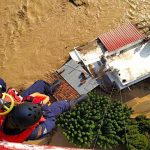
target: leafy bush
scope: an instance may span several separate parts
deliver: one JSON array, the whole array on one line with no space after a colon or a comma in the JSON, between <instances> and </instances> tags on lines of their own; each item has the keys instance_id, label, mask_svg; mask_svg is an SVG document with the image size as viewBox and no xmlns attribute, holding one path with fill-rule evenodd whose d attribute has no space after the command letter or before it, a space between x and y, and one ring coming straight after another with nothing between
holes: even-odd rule
<instances>
[{"instance_id":1,"label":"leafy bush","mask_svg":"<svg viewBox=\"0 0 150 150\"><path fill-rule=\"evenodd\" d=\"M133 122L129 123L126 129L126 138L124 134L124 137L123 135L124 143L126 146L128 150L149 150L149 141L147 136L143 134L140 133L139 127L136 121L131 121Z\"/></svg>"},{"instance_id":2,"label":"leafy bush","mask_svg":"<svg viewBox=\"0 0 150 150\"><path fill-rule=\"evenodd\" d=\"M140 132L144 134L146 133L150 133L150 119L148 119L144 116L140 115L141 116L136 117L136 119Z\"/></svg>"},{"instance_id":3,"label":"leafy bush","mask_svg":"<svg viewBox=\"0 0 150 150\"><path fill-rule=\"evenodd\" d=\"M128 122L131 111L127 106L121 104L121 102L117 101L111 101L109 97L99 95L94 92L89 93L89 98L85 101L81 103L73 110L69 112L67 112L61 115L58 119L58 126L60 126L64 129L64 133L68 140L75 144L76 145L82 147L92 147L95 145L103 149L112 148L112 146L115 146L122 142L122 135L124 132L125 126L124 128L124 123Z\"/></svg>"}]
</instances>

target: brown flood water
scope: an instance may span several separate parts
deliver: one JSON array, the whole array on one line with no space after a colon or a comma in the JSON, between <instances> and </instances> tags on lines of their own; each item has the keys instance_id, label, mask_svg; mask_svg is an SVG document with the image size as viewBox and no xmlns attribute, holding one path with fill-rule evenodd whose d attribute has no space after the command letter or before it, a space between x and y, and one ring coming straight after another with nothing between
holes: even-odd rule
<instances>
[{"instance_id":1,"label":"brown flood water","mask_svg":"<svg viewBox=\"0 0 150 150\"><path fill-rule=\"evenodd\" d=\"M148 33L150 21L150 1L148 0L141 1L141 0L104 0L80 0L85 2L84 5L77 7L75 6L67 0L1 0L0 3L0 73L0 77L6 80L9 87L21 88L25 88L31 84L36 80L41 79L46 79L46 74L50 74L62 65L67 60L69 51L74 47L94 39L100 34L116 27L130 21L133 23L139 23L139 28L144 28L144 31Z\"/></svg>"},{"instance_id":2,"label":"brown flood water","mask_svg":"<svg viewBox=\"0 0 150 150\"><path fill-rule=\"evenodd\" d=\"M54 71L62 65L66 60L68 56L68 52L74 47L84 43L85 42L92 40L96 37L101 33L105 32L127 21L126 16L128 4L122 1L118 0L114 0L110 2L109 0L85 0L86 5L76 7L66 0L37 0L39 1L31 0L1 0L0 3L0 60L0 70L1 74L0 76L6 80L8 84L8 86L12 86L18 88L22 87L26 87L36 80L39 79L44 79L45 74L48 74Z\"/></svg>"}]
</instances>

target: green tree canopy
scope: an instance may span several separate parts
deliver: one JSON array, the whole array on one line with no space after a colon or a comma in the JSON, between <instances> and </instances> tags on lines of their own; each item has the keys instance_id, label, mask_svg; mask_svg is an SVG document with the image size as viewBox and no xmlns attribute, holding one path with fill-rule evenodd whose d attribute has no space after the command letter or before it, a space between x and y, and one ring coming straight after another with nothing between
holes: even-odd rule
<instances>
[{"instance_id":1,"label":"green tree canopy","mask_svg":"<svg viewBox=\"0 0 150 150\"><path fill-rule=\"evenodd\" d=\"M69 112L67 112L61 115L58 119L58 125L62 127L64 129L64 133L68 140L77 145L81 147L93 147L94 145L103 149L111 149L112 147L122 143L122 137L124 133L125 127L124 125L127 123L129 118L132 111L125 105L124 105L119 101L113 101L108 97L99 95L94 92L91 92L88 99L81 103L73 110Z\"/></svg>"}]
</instances>

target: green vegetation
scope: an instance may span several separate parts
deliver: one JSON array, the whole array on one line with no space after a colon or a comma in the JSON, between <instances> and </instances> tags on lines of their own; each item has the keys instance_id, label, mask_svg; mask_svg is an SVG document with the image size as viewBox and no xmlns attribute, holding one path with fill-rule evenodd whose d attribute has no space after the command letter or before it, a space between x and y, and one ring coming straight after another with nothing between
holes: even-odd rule
<instances>
[{"instance_id":1,"label":"green vegetation","mask_svg":"<svg viewBox=\"0 0 150 150\"><path fill-rule=\"evenodd\" d=\"M150 133L150 119L148 119L144 116L141 115L141 116L136 117L136 119L140 132L144 134Z\"/></svg>"},{"instance_id":2,"label":"green vegetation","mask_svg":"<svg viewBox=\"0 0 150 150\"><path fill-rule=\"evenodd\" d=\"M124 105L119 101L113 101L108 97L99 95L94 92L91 92L87 100L81 103L73 110L69 112L66 112L59 117L58 120L57 125L63 128L64 134L68 140L74 144L79 147L91 148L95 147L99 149L110 149L117 146L121 144L125 145L128 150L149 150L150 148L149 140L150 126L150 120L145 118L144 116L140 116L135 119L130 119L130 117L132 110L125 105Z\"/></svg>"},{"instance_id":3,"label":"green vegetation","mask_svg":"<svg viewBox=\"0 0 150 150\"><path fill-rule=\"evenodd\" d=\"M149 143L148 136L145 134L139 133L142 131L139 128L139 122L137 122L134 120L130 121L129 121L127 126L126 127L126 139L124 134L123 138L123 142L126 146L128 150L148 150L150 149L149 147Z\"/></svg>"},{"instance_id":4,"label":"green vegetation","mask_svg":"<svg viewBox=\"0 0 150 150\"><path fill-rule=\"evenodd\" d=\"M131 108L130 110L127 106L121 104L121 102L117 101L111 101L109 97L97 95L95 92L93 92L89 94L89 98L85 101L78 105L73 111L69 112L67 112L61 115L58 120L58 126L61 126L64 130L64 134L68 140L75 144L76 145L82 147L90 147L94 146L99 147L103 149L107 149L107 148L111 149L114 146L116 146L122 143L122 133L123 135L125 129L124 125L128 122L131 112Z\"/></svg>"}]
</instances>

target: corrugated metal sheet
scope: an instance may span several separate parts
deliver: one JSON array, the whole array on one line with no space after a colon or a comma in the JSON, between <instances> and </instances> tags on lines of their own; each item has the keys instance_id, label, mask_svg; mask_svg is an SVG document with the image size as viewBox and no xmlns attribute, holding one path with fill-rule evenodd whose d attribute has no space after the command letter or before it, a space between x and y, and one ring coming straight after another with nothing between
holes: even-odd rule
<instances>
[{"instance_id":1,"label":"corrugated metal sheet","mask_svg":"<svg viewBox=\"0 0 150 150\"><path fill-rule=\"evenodd\" d=\"M81 65L77 63L72 59L70 60L64 65L60 68L60 70L64 70L60 75L63 77L74 90L77 93L81 95L82 94L86 94L95 88L99 85L96 80L96 79L91 77L84 69ZM86 75L85 79L81 74L81 73L85 73L86 74L85 77ZM62 93L62 94L66 95L68 93L66 92ZM75 94L78 96L80 95ZM72 91L67 91L70 92ZM82 82L83 80L83 84ZM58 71L59 73L59 70Z\"/></svg>"},{"instance_id":2,"label":"corrugated metal sheet","mask_svg":"<svg viewBox=\"0 0 150 150\"><path fill-rule=\"evenodd\" d=\"M115 51L116 50L124 46L141 39L145 37L145 35L141 34L135 27L135 26L130 23L127 24L111 31L103 34L99 36L99 37L101 41L109 52Z\"/></svg>"}]
</instances>

